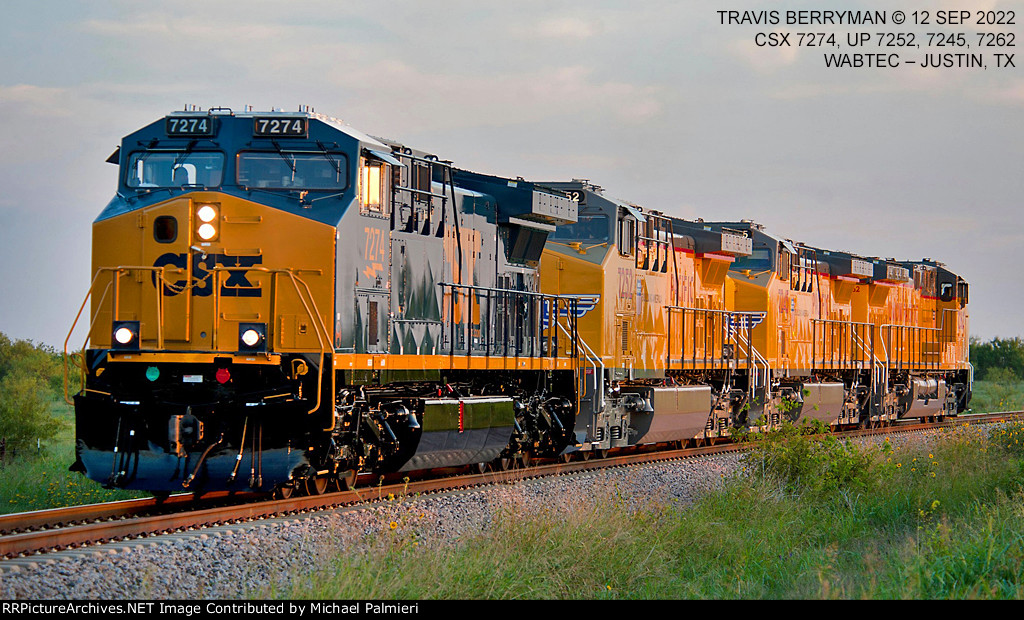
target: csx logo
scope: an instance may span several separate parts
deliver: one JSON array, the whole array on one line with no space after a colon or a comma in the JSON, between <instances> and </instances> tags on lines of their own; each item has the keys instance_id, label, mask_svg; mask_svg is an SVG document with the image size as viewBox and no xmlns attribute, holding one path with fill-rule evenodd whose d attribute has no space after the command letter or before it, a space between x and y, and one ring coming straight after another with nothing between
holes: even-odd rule
<instances>
[{"instance_id":1,"label":"csx logo","mask_svg":"<svg viewBox=\"0 0 1024 620\"><path fill-rule=\"evenodd\" d=\"M213 270L216 265L233 269L226 272L226 276L221 276L221 286L220 295L228 297L262 297L262 290L247 279L247 271L239 268L253 267L262 263L262 256L231 256L220 254L191 254L193 284L190 288L192 296L204 297L212 294L215 280ZM189 254L165 253L154 262L154 267L171 266L187 269ZM172 284L164 283L163 292L165 296L175 296L189 288L187 280L178 280ZM152 276L153 285L156 286L156 272Z\"/></svg>"}]
</instances>

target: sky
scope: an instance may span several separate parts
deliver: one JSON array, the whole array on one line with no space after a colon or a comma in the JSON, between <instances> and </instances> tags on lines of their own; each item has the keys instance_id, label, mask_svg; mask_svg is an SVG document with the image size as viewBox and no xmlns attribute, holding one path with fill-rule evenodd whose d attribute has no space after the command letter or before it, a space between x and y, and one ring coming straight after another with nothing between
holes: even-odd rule
<instances>
[{"instance_id":1,"label":"sky","mask_svg":"<svg viewBox=\"0 0 1024 620\"><path fill-rule=\"evenodd\" d=\"M781 237L868 256L940 260L971 283L971 333L980 338L1024 336L1024 274L1018 254L1024 246L1021 206L1024 193L1024 53L1000 69L995 53L1013 54L1024 42L1024 0L885 2L886 25L787 25L787 11L878 11L878 4L834 0L772 2L491 0L263 1L42 1L8 4L0 29L0 275L0 333L61 348L90 284L91 223L115 192L117 168L104 162L125 135L185 106L296 110L304 104L373 135L391 138L478 172L537 180L590 179L610 195L679 217L712 220L754 219ZM899 54L899 68L827 68L827 53ZM986 68L920 67L904 61L954 53L983 54ZM750 12L777 11L780 24L722 24L721 9ZM838 47L797 47L798 34L810 32L834 33ZM878 33L912 33L919 48L881 47ZM1014 25L977 25L978 11L1014 11ZM1017 46L980 48L984 33L1011 33ZM790 34L787 47L758 47L757 33ZM938 24L942 12L970 8L968 24ZM847 37L865 32L873 37L866 46L850 47ZM963 33L969 48L933 45ZM913 24L913 11L929 11L929 25ZM895 10L906 12L902 27L892 21Z\"/></svg>"}]
</instances>

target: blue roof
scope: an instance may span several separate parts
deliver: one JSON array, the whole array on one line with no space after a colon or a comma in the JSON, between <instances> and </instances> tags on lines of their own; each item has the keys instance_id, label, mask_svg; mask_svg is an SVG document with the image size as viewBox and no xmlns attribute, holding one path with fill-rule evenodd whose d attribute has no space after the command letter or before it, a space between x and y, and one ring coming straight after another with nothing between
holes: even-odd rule
<instances>
[{"instance_id":1,"label":"blue roof","mask_svg":"<svg viewBox=\"0 0 1024 620\"><path fill-rule=\"evenodd\" d=\"M159 188L153 189L129 187L124 172L119 175L117 192L98 217L98 221L143 208L196 191L215 191L249 200L330 225L336 226L355 198L359 154L363 148L389 154L390 148L377 140L352 128L333 118L304 112L256 112L234 113L206 112L179 112L168 116L210 118L213 122L212 135L168 136L166 118L160 119L126 136L122 141L118 158L122 171L132 153L149 149L202 152L221 152L226 156L222 185L214 188ZM327 190L310 190L302 202L298 191L247 188L237 185L236 154L243 151L275 152L282 150L320 151L325 149L346 154L349 184L345 191ZM256 117L308 118L308 134L300 137L283 136L271 138L254 135L254 121Z\"/></svg>"}]
</instances>

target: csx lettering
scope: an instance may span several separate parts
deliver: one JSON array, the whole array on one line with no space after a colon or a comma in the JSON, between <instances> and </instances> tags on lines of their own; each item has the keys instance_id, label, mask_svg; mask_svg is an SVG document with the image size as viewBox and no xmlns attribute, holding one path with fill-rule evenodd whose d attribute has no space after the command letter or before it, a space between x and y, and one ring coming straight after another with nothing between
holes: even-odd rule
<instances>
[{"instance_id":1,"label":"csx lettering","mask_svg":"<svg viewBox=\"0 0 1024 620\"><path fill-rule=\"evenodd\" d=\"M187 280L179 280L173 283L164 282L162 293L166 296L175 296L189 289L194 297L204 297L212 294L214 283L213 269L218 265L230 269L223 280L220 291L221 296L230 297L262 297L262 290L247 279L247 270L237 268L248 268L262 263L262 256L233 256L221 254L209 254L204 257L200 254L192 254L191 262L193 284L189 288ZM171 266L185 269L189 260L187 254L164 253L154 263L154 267ZM152 276L153 285L156 286L156 272Z\"/></svg>"},{"instance_id":2,"label":"csx lettering","mask_svg":"<svg viewBox=\"0 0 1024 620\"><path fill-rule=\"evenodd\" d=\"M755 37L755 42L757 46L762 47L767 46L774 47L789 46L789 33L758 33Z\"/></svg>"}]
</instances>

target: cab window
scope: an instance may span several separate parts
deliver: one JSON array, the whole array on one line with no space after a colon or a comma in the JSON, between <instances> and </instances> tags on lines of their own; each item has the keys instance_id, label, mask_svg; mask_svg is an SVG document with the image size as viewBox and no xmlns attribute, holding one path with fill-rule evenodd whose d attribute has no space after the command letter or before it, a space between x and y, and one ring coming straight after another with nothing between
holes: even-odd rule
<instances>
[{"instance_id":1,"label":"cab window","mask_svg":"<svg viewBox=\"0 0 1024 620\"><path fill-rule=\"evenodd\" d=\"M126 168L126 183L128 187L141 189L150 188L219 187L222 182L225 157L221 152L193 152L182 150L180 151L142 151L133 153L129 156Z\"/></svg>"},{"instance_id":2,"label":"cab window","mask_svg":"<svg viewBox=\"0 0 1024 620\"><path fill-rule=\"evenodd\" d=\"M754 248L749 256L737 256L735 261L730 266L730 271L741 272L749 270L752 275L771 270L773 266L772 256L774 251L762 246Z\"/></svg>"},{"instance_id":3,"label":"cab window","mask_svg":"<svg viewBox=\"0 0 1024 620\"><path fill-rule=\"evenodd\" d=\"M361 162L361 167L359 183L361 212L365 213L386 215L390 213L388 207L388 191L389 187L384 181L389 178L387 169L388 165L380 161L363 158Z\"/></svg>"},{"instance_id":4,"label":"cab window","mask_svg":"<svg viewBox=\"0 0 1024 620\"><path fill-rule=\"evenodd\" d=\"M953 300L955 296L954 293L954 284L951 282L944 282L940 285L940 289L939 296L940 300L944 302L949 302Z\"/></svg>"},{"instance_id":5,"label":"cab window","mask_svg":"<svg viewBox=\"0 0 1024 620\"><path fill-rule=\"evenodd\" d=\"M238 185L250 188L323 190L341 191L348 187L347 160L344 153L281 151L279 152L247 152L239 153L237 171Z\"/></svg>"},{"instance_id":6,"label":"cab window","mask_svg":"<svg viewBox=\"0 0 1024 620\"><path fill-rule=\"evenodd\" d=\"M577 223L558 226L555 232L551 235L551 239L556 240L583 241L608 242L609 238L609 231L608 216L602 213L595 214L579 214Z\"/></svg>"}]
</instances>

